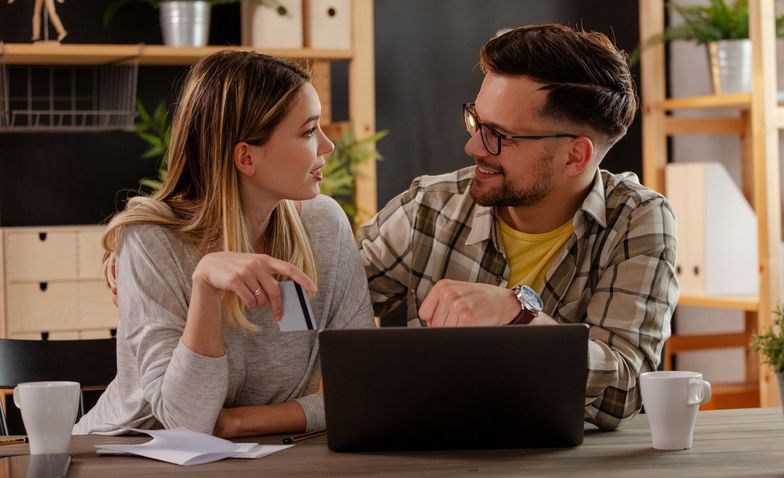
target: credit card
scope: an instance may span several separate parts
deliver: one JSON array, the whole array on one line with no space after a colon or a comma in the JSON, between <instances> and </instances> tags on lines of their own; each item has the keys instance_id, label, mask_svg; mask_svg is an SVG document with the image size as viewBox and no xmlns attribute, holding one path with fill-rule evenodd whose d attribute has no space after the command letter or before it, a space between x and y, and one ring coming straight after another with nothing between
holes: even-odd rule
<instances>
[{"instance_id":1,"label":"credit card","mask_svg":"<svg viewBox=\"0 0 784 478\"><path fill-rule=\"evenodd\" d=\"M278 282L281 293L283 312L283 318L277 323L281 332L315 330L316 326L315 319L307 293L302 288L299 284L293 281Z\"/></svg>"}]
</instances>

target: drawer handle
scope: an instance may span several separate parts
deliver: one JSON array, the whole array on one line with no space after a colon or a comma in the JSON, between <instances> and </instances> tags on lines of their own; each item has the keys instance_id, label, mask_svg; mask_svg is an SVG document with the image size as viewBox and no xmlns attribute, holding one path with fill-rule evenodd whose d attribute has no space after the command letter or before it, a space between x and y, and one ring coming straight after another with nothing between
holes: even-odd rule
<instances>
[{"instance_id":1,"label":"drawer handle","mask_svg":"<svg viewBox=\"0 0 784 478\"><path fill-rule=\"evenodd\" d=\"M40 241L45 241L47 238L47 233L45 232L39 232L38 237Z\"/></svg>"},{"instance_id":2,"label":"drawer handle","mask_svg":"<svg viewBox=\"0 0 784 478\"><path fill-rule=\"evenodd\" d=\"M49 332L47 331L42 331L41 334L41 339L44 340L48 340L49 336Z\"/></svg>"},{"instance_id":3,"label":"drawer handle","mask_svg":"<svg viewBox=\"0 0 784 478\"><path fill-rule=\"evenodd\" d=\"M116 337L117 333L117 329L115 328L111 328L110 331L110 336L112 337Z\"/></svg>"},{"instance_id":4,"label":"drawer handle","mask_svg":"<svg viewBox=\"0 0 784 478\"><path fill-rule=\"evenodd\" d=\"M48 283L46 282L40 282L39 285L39 289L43 292L45 292L46 291L48 287Z\"/></svg>"}]
</instances>

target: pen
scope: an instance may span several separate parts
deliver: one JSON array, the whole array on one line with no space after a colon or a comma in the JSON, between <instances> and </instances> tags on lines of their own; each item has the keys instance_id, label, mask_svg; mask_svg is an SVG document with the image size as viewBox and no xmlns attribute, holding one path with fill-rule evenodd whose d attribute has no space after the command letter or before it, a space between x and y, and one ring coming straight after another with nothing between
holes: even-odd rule
<instances>
[{"instance_id":1,"label":"pen","mask_svg":"<svg viewBox=\"0 0 784 478\"><path fill-rule=\"evenodd\" d=\"M320 430L296 435L294 435L283 439L283 444L290 444L298 442L304 440L320 436L326 434L326 430Z\"/></svg>"},{"instance_id":2,"label":"pen","mask_svg":"<svg viewBox=\"0 0 784 478\"><path fill-rule=\"evenodd\" d=\"M27 440L25 436L18 436L14 437L0 437L0 445L16 444L21 443L25 443Z\"/></svg>"}]
</instances>

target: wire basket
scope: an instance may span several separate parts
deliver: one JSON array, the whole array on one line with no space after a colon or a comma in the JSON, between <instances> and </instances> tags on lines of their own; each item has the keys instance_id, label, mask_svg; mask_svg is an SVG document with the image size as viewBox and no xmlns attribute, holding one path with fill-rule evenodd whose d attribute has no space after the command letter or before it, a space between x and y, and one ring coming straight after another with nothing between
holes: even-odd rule
<instances>
[{"instance_id":1,"label":"wire basket","mask_svg":"<svg viewBox=\"0 0 784 478\"><path fill-rule=\"evenodd\" d=\"M0 132L75 132L121 130L131 129L134 122L135 102L138 74L138 59L123 64L101 65L35 66L5 65L0 55Z\"/></svg>"}]
</instances>

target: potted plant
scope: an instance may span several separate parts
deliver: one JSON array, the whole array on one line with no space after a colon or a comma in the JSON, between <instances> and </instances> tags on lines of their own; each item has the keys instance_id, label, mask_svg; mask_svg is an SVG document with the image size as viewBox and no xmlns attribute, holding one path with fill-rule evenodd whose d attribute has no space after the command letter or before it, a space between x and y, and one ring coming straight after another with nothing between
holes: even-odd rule
<instances>
[{"instance_id":1,"label":"potted plant","mask_svg":"<svg viewBox=\"0 0 784 478\"><path fill-rule=\"evenodd\" d=\"M770 365L776 374L780 390L780 397L784 398L784 310L779 306L774 313L774 319L771 328L762 334L754 334L752 341L752 349L762 354L764 362Z\"/></svg>"},{"instance_id":2,"label":"potted plant","mask_svg":"<svg viewBox=\"0 0 784 478\"><path fill-rule=\"evenodd\" d=\"M678 14L683 18L683 22L670 26L662 32L647 39L633 52L630 62L634 65L645 48L664 42L675 40L683 40L692 41L706 46L709 59L714 94L721 94L751 91L751 42L749 38L749 19L748 0L734 0L731 4L726 0L712 0L706 5L686 6L675 3L667 3L667 9ZM777 35L781 37L784 30L784 15L775 18Z\"/></svg>"},{"instance_id":3,"label":"potted plant","mask_svg":"<svg viewBox=\"0 0 784 478\"><path fill-rule=\"evenodd\" d=\"M140 185L148 190L151 195L159 191L168 171L167 152L170 141L171 130L165 101L161 100L151 115L141 102L137 98L136 109L139 120L134 125L134 132L150 147L141 156L141 158L159 158L157 179L149 178L144 178L139 181Z\"/></svg>"},{"instance_id":4,"label":"potted plant","mask_svg":"<svg viewBox=\"0 0 784 478\"><path fill-rule=\"evenodd\" d=\"M180 47L184 46L199 47L207 46L208 41L211 5L218 4L236 3L242 0L117 0L109 5L104 13L103 22L105 27L119 8L128 3L135 2L141 2L146 3L160 10L160 20L164 42L166 46ZM275 8L279 15L288 15L287 9L277 0L246 0L252 3Z\"/></svg>"},{"instance_id":5,"label":"potted plant","mask_svg":"<svg viewBox=\"0 0 784 478\"><path fill-rule=\"evenodd\" d=\"M379 131L369 136L359 139L355 137L351 123L335 123L324 129L335 145L335 149L327 159L327 163L323 170L323 179L320 185L321 193L334 198L353 222L357 219L357 211L353 201L355 179L363 177L358 169L359 165L369 160L381 160L380 154L371 146L389 134L387 130ZM149 147L140 158L159 158L157 178L142 178L139 183L151 195L158 191L166 177L168 166L166 153L169 145L171 133L167 109L164 100L159 103L151 114L138 99L136 105L138 120L134 126L134 131Z\"/></svg>"},{"instance_id":6,"label":"potted plant","mask_svg":"<svg viewBox=\"0 0 784 478\"><path fill-rule=\"evenodd\" d=\"M323 171L323 179L320 185L321 193L334 198L340 205L349 218L356 224L358 213L353 200L355 180L363 177L357 166L369 160L381 160L381 155L371 146L389 134L388 130L382 130L360 139L355 138L353 125L349 123L338 123L335 128L325 131L334 143L335 148L328 158Z\"/></svg>"}]
</instances>

